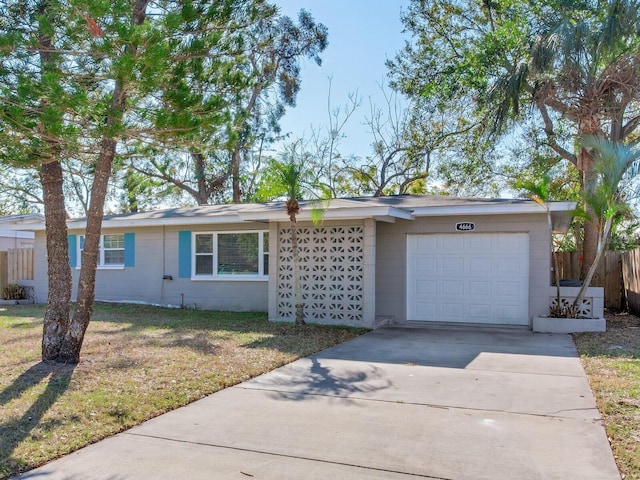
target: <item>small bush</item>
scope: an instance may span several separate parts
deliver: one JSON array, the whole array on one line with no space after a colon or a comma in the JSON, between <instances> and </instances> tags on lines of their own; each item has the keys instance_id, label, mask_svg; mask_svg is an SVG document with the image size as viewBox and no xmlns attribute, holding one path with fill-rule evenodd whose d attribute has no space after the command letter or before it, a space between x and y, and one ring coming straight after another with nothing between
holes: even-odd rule
<instances>
[{"instance_id":1,"label":"small bush","mask_svg":"<svg viewBox=\"0 0 640 480\"><path fill-rule=\"evenodd\" d=\"M549 316L553 318L580 318L579 311L577 307L571 304L566 305L552 305L550 308L550 312Z\"/></svg>"},{"instance_id":2,"label":"small bush","mask_svg":"<svg viewBox=\"0 0 640 480\"><path fill-rule=\"evenodd\" d=\"M2 292L3 299L8 300L19 300L26 299L26 293L24 287L14 284L10 284L5 287Z\"/></svg>"}]
</instances>

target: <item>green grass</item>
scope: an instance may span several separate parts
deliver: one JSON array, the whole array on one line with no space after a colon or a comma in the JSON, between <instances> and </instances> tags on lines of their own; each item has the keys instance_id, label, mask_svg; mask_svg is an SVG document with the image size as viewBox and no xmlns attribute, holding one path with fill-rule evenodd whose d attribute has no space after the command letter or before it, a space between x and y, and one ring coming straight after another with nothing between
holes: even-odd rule
<instances>
[{"instance_id":1,"label":"green grass","mask_svg":"<svg viewBox=\"0 0 640 480\"><path fill-rule=\"evenodd\" d=\"M624 480L640 480L640 319L627 315L607 315L607 332L601 333L575 334L574 338L604 421L615 458Z\"/></svg>"},{"instance_id":2,"label":"green grass","mask_svg":"<svg viewBox=\"0 0 640 480\"><path fill-rule=\"evenodd\" d=\"M14 306L0 309L0 479L15 475L168 411L307 355L353 338L366 330L310 325L302 327L268 322L265 314L178 310L126 305L119 306L97 305L85 341L80 364L75 367L40 363L40 346L44 308L40 306Z\"/></svg>"}]
</instances>

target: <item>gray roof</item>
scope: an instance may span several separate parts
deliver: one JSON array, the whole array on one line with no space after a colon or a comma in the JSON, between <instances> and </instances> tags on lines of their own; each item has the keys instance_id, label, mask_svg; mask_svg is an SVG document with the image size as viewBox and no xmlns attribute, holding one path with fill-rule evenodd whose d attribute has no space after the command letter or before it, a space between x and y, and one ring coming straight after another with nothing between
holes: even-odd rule
<instances>
[{"instance_id":1,"label":"gray roof","mask_svg":"<svg viewBox=\"0 0 640 480\"><path fill-rule=\"evenodd\" d=\"M33 214L25 214L0 217L0 224L7 224L32 223L44 222L44 215L35 213Z\"/></svg>"},{"instance_id":2,"label":"gray roof","mask_svg":"<svg viewBox=\"0 0 640 480\"><path fill-rule=\"evenodd\" d=\"M544 213L543 207L530 200L518 199L501 199L467 198L426 195L398 195L382 197L364 197L333 199L325 201L300 201L301 211L297 218L301 221L310 220L314 209L322 209L324 220L339 220L373 218L379 221L393 221L397 219L411 220L421 216L507 214ZM106 215L103 220L103 228L144 226L210 224L281 221L287 221L284 201L276 202L213 205L181 207L144 212ZM556 217L563 215L569 217L568 213L575 208L575 204L570 202L553 202L548 205ZM70 219L68 223L69 228L85 228L86 218ZM45 228L41 221L40 226L32 226L26 229L40 230Z\"/></svg>"},{"instance_id":3,"label":"gray roof","mask_svg":"<svg viewBox=\"0 0 640 480\"><path fill-rule=\"evenodd\" d=\"M518 199L497 199L467 198L431 195L396 195L381 197L359 197L332 199L328 201L300 201L301 211L318 206L327 210L391 207L409 212L416 208L452 206L472 206L536 204L530 200ZM157 219L180 218L229 216L247 214L278 212L285 212L285 202L281 200L276 202L189 206L143 212L119 214L115 215L105 215L104 220L125 219Z\"/></svg>"}]
</instances>

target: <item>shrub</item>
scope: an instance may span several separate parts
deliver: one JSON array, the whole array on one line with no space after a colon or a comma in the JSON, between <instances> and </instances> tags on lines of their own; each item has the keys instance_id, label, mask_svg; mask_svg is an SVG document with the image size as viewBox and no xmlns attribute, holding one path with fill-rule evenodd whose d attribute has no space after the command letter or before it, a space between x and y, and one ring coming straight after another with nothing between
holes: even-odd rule
<instances>
[{"instance_id":1,"label":"shrub","mask_svg":"<svg viewBox=\"0 0 640 480\"><path fill-rule=\"evenodd\" d=\"M19 300L26 299L26 293L24 287L16 284L12 284L5 286L2 292L4 300Z\"/></svg>"}]
</instances>

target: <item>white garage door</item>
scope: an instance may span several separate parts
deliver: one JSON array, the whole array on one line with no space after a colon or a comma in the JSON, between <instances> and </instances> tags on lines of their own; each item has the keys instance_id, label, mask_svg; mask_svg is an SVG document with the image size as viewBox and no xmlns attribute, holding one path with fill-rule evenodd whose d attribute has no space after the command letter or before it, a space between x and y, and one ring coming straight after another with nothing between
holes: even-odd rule
<instances>
[{"instance_id":1,"label":"white garage door","mask_svg":"<svg viewBox=\"0 0 640 480\"><path fill-rule=\"evenodd\" d=\"M477 323L523 325L528 325L529 273L529 238L527 234L466 234L453 234L409 235L407 249L407 319L413 321L463 322Z\"/></svg>"}]
</instances>

